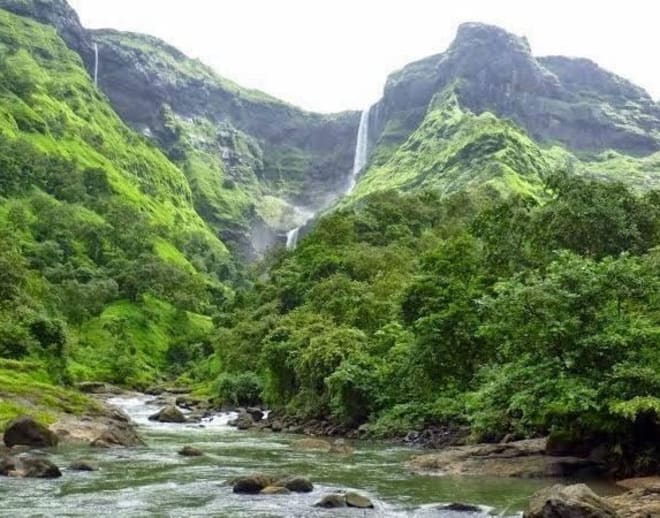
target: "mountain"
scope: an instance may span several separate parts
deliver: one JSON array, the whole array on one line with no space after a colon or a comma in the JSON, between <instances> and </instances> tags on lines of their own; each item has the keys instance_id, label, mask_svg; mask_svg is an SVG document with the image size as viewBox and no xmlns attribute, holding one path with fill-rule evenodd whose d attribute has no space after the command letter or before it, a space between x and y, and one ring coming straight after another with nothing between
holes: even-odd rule
<instances>
[{"instance_id":1,"label":"mountain","mask_svg":"<svg viewBox=\"0 0 660 518\"><path fill-rule=\"evenodd\" d=\"M560 57L534 58L527 41L497 27L474 23L460 25L455 39L446 52L408 65L388 78L383 96L369 111L369 146L371 159L353 195L353 199L392 188L407 190L433 186L446 194L492 186L498 193L522 192L535 195L542 189L543 179L554 171L563 170L596 178L622 181L643 190L660 186L660 108L644 90L586 60Z\"/></svg>"},{"instance_id":2,"label":"mountain","mask_svg":"<svg viewBox=\"0 0 660 518\"><path fill-rule=\"evenodd\" d=\"M372 144L385 148L404 141L422 121L433 96L449 87L455 91L461 106L478 115L488 111L500 117L511 119L537 141L544 144L560 144L572 151L594 153L610 149L634 155L647 155L660 150L660 108L645 91L622 78L604 70L590 60L559 57L534 58L527 41L495 26L474 23L460 25L455 39L446 52L410 64L388 77L383 97L375 106L371 114Z\"/></svg>"},{"instance_id":3,"label":"mountain","mask_svg":"<svg viewBox=\"0 0 660 518\"><path fill-rule=\"evenodd\" d=\"M94 46L98 46L98 76L99 86L122 119L138 132L151 138L185 173L192 189L195 206L204 218L233 250L242 256L254 259L283 239L285 232L305 221L306 214L330 206L347 188L352 167L354 144L359 115L353 111L329 116L307 112L260 92L243 88L220 76L200 62L189 58L175 48L154 37L111 30L88 31L83 28L76 14L64 0L46 1L1 0L0 7L54 26L70 47L81 55L90 75L94 75L95 63Z\"/></svg>"}]
</instances>

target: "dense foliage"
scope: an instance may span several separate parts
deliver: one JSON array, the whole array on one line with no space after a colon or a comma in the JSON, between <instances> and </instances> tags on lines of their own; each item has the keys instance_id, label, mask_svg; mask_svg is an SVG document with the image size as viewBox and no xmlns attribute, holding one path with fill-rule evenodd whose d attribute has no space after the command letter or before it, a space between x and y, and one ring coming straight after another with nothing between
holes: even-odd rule
<instances>
[{"instance_id":1,"label":"dense foliage","mask_svg":"<svg viewBox=\"0 0 660 518\"><path fill-rule=\"evenodd\" d=\"M546 204L525 197L489 198L460 194L444 199L432 192L404 195L391 192L370 197L357 207L326 215L295 252L274 256L266 277L261 275L252 290L239 294L231 311L222 317L217 352L229 373L254 369L256 357L265 382L264 396L269 403L309 417L328 416L353 427L369 421L375 434L397 434L430 424L468 425L477 438L496 439L508 434L521 437L551 432L578 437L601 435L632 438L634 425L660 409L660 297L660 255L656 246L660 241L660 192L636 195L621 184L591 182L566 175L555 175L546 181Z\"/></svg>"}]
</instances>

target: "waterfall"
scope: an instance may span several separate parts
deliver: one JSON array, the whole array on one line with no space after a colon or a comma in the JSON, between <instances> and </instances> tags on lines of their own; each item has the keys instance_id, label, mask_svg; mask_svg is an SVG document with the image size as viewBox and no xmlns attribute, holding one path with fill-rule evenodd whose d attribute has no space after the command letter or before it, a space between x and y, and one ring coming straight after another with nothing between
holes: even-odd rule
<instances>
[{"instance_id":1,"label":"waterfall","mask_svg":"<svg viewBox=\"0 0 660 518\"><path fill-rule=\"evenodd\" d=\"M95 62L94 67L94 83L98 88L98 82L99 60L99 53L98 44L94 43Z\"/></svg>"},{"instance_id":2,"label":"waterfall","mask_svg":"<svg viewBox=\"0 0 660 518\"><path fill-rule=\"evenodd\" d=\"M362 112L357 136L353 168L347 193L349 194L354 190L359 175L367 164L368 156L369 128L370 108L368 108Z\"/></svg>"},{"instance_id":3,"label":"waterfall","mask_svg":"<svg viewBox=\"0 0 660 518\"><path fill-rule=\"evenodd\" d=\"M369 124L370 112L371 108L368 108L362 112L359 125L356 143L353 167L348 188L345 194L350 194L354 189L356 185L358 176L363 170L367 164L368 156ZM287 232L286 237L286 248L290 250L295 249L298 242L300 231L308 221L314 217L315 213L296 207L296 213L303 218L303 224Z\"/></svg>"},{"instance_id":4,"label":"waterfall","mask_svg":"<svg viewBox=\"0 0 660 518\"><path fill-rule=\"evenodd\" d=\"M301 227L296 227L288 232L287 235L286 249L295 249L297 245L299 234Z\"/></svg>"}]
</instances>

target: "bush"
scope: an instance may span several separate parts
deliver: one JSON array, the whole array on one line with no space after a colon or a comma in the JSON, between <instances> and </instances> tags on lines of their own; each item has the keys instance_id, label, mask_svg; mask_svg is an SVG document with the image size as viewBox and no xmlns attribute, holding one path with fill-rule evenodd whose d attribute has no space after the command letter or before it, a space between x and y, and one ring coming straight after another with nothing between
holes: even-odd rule
<instances>
[{"instance_id":1,"label":"bush","mask_svg":"<svg viewBox=\"0 0 660 518\"><path fill-rule=\"evenodd\" d=\"M246 406L259 404L261 401L261 396L263 388L261 380L258 375L252 372L244 372L246 373L234 374L224 373L219 376L216 383L218 393L223 402L232 404L238 406Z\"/></svg>"}]
</instances>

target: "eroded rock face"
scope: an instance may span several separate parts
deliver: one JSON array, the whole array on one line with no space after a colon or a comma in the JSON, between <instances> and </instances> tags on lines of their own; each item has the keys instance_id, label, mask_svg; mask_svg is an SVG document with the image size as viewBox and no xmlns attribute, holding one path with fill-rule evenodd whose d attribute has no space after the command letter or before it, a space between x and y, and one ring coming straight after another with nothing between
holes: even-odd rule
<instances>
[{"instance_id":1,"label":"eroded rock face","mask_svg":"<svg viewBox=\"0 0 660 518\"><path fill-rule=\"evenodd\" d=\"M82 27L78 15L65 0L0 0L0 8L14 13L18 15L32 18L42 23L54 26L61 37L71 49L80 54L88 70L92 70L94 59L93 44L86 30Z\"/></svg>"},{"instance_id":2,"label":"eroded rock face","mask_svg":"<svg viewBox=\"0 0 660 518\"><path fill-rule=\"evenodd\" d=\"M13 447L18 445L22 445L32 447L52 447L57 445L59 441L57 436L44 425L29 417L24 416L13 420L8 425L4 433L4 442L7 447Z\"/></svg>"}]
</instances>

